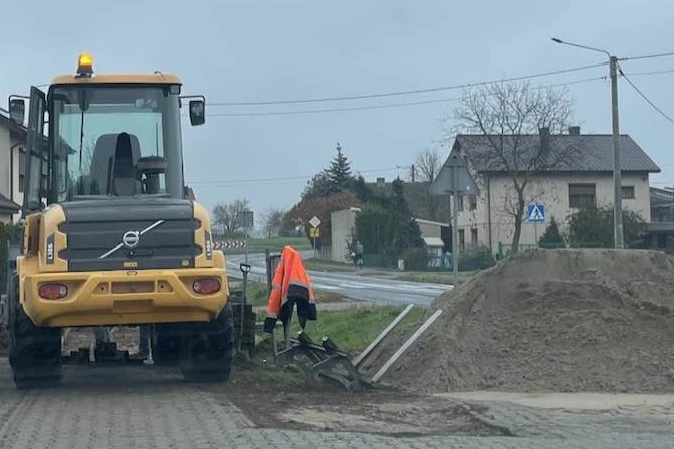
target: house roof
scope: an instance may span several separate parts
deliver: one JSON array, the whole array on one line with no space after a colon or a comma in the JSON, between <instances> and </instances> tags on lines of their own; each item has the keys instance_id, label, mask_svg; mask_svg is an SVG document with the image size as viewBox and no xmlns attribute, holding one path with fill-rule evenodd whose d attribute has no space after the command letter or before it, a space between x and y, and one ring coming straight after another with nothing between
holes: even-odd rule
<instances>
[{"instance_id":1,"label":"house roof","mask_svg":"<svg viewBox=\"0 0 674 449\"><path fill-rule=\"evenodd\" d=\"M415 218L415 221L419 223L424 224L438 226L446 226L449 224L446 222L441 222L430 220L418 218Z\"/></svg>"},{"instance_id":2,"label":"house roof","mask_svg":"<svg viewBox=\"0 0 674 449\"><path fill-rule=\"evenodd\" d=\"M651 207L671 207L674 203L674 191L672 190L650 187L650 195Z\"/></svg>"},{"instance_id":3,"label":"house roof","mask_svg":"<svg viewBox=\"0 0 674 449\"><path fill-rule=\"evenodd\" d=\"M613 170L613 142L612 135L587 134L574 135L560 134L549 135L549 142L550 152L543 155L542 159L548 161L547 166L543 171L552 172L607 172ZM500 138L496 135L489 136L461 134L456 137L455 144L478 172L501 172L506 170L503 163L490 157L483 157L493 150L489 144L490 140ZM620 135L620 153L622 170L630 172L648 172L657 173L661 170L638 144L628 135ZM540 152L541 136L537 134L519 135L519 141L520 155L530 151L532 155ZM573 156L553 166L551 162L556 159L555 153L559 154L573 150ZM508 141L512 142L515 138L508 136L504 147L508 148Z\"/></svg>"},{"instance_id":4,"label":"house roof","mask_svg":"<svg viewBox=\"0 0 674 449\"><path fill-rule=\"evenodd\" d=\"M0 126L4 126L10 129L10 132L18 137L16 138L25 139L27 133L26 128L16 123L8 117L10 112L0 107Z\"/></svg>"},{"instance_id":5,"label":"house roof","mask_svg":"<svg viewBox=\"0 0 674 449\"><path fill-rule=\"evenodd\" d=\"M3 212L9 212L14 213L18 212L21 208L19 205L2 195L0 195L0 211Z\"/></svg>"},{"instance_id":6,"label":"house roof","mask_svg":"<svg viewBox=\"0 0 674 449\"><path fill-rule=\"evenodd\" d=\"M445 245L444 241L440 238L436 237L423 237L424 242L425 242L428 247L444 247Z\"/></svg>"}]
</instances>

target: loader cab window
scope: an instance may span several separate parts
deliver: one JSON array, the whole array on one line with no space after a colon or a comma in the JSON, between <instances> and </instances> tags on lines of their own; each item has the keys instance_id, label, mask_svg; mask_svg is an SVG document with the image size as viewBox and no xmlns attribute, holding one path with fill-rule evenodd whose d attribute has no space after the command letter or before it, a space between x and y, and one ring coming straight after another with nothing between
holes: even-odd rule
<instances>
[{"instance_id":1,"label":"loader cab window","mask_svg":"<svg viewBox=\"0 0 674 449\"><path fill-rule=\"evenodd\" d=\"M96 196L130 197L148 195L160 195L182 198L182 154L178 94L172 94L169 86L128 86L89 85L56 87L50 92L52 108L50 128L52 160L52 199L61 202Z\"/></svg>"}]
</instances>

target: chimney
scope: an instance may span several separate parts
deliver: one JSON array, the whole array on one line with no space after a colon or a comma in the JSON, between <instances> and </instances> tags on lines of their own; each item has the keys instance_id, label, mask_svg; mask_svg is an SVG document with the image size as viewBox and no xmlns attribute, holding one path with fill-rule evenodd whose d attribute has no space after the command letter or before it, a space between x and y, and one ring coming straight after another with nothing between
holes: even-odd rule
<instances>
[{"instance_id":1,"label":"chimney","mask_svg":"<svg viewBox=\"0 0 674 449\"><path fill-rule=\"evenodd\" d=\"M540 144L542 149L545 150L549 149L549 141L550 135L549 128L547 127L541 127L540 129L539 127Z\"/></svg>"},{"instance_id":2,"label":"chimney","mask_svg":"<svg viewBox=\"0 0 674 449\"><path fill-rule=\"evenodd\" d=\"M385 178L383 177L378 177L376 180L377 187L383 188L385 185Z\"/></svg>"},{"instance_id":3,"label":"chimney","mask_svg":"<svg viewBox=\"0 0 674 449\"><path fill-rule=\"evenodd\" d=\"M580 135L580 126L570 126L568 129L568 134L571 135Z\"/></svg>"}]
</instances>

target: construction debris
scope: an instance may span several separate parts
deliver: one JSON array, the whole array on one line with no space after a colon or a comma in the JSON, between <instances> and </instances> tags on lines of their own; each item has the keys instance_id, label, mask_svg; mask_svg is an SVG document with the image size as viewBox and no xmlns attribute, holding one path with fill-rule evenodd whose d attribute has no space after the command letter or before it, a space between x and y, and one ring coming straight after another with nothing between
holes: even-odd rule
<instances>
[{"instance_id":1,"label":"construction debris","mask_svg":"<svg viewBox=\"0 0 674 449\"><path fill-rule=\"evenodd\" d=\"M361 391L365 385L358 372L349 359L349 354L343 351L328 337L324 337L320 345L314 343L306 333L299 331L297 338L289 338L286 348L276 353L275 358L278 364L286 364L298 355L302 354L310 363L305 369L306 376L316 381L323 377L342 383L349 392Z\"/></svg>"},{"instance_id":2,"label":"construction debris","mask_svg":"<svg viewBox=\"0 0 674 449\"><path fill-rule=\"evenodd\" d=\"M422 392L436 392L465 390L541 391L564 392L590 391L601 392L674 392L674 258L659 252L647 251L575 250L526 251L486 271L435 301L425 319L440 309L444 312L432 327L400 359L382 378L383 382ZM409 336L394 332L371 356L362 368L366 372L375 373Z\"/></svg>"}]
</instances>

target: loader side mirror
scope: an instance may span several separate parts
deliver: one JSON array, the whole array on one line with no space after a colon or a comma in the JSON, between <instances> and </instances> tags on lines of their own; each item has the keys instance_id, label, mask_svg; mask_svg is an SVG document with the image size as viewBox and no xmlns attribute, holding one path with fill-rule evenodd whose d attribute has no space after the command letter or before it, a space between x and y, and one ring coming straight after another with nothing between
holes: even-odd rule
<instances>
[{"instance_id":1,"label":"loader side mirror","mask_svg":"<svg viewBox=\"0 0 674 449\"><path fill-rule=\"evenodd\" d=\"M20 125L23 125L25 117L25 101L20 98L10 98L9 103L9 113L11 120Z\"/></svg>"},{"instance_id":2,"label":"loader side mirror","mask_svg":"<svg viewBox=\"0 0 674 449\"><path fill-rule=\"evenodd\" d=\"M193 100L189 101L189 111L190 121L192 126L199 126L205 123L205 102L202 98L201 100Z\"/></svg>"}]
</instances>

